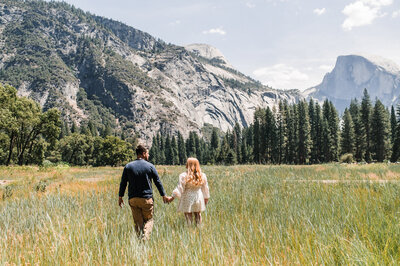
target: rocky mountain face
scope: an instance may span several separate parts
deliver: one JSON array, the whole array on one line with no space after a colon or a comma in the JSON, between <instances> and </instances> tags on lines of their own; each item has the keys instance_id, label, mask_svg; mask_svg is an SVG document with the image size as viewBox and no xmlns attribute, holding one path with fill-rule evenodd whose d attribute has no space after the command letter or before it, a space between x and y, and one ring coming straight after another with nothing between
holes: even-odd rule
<instances>
[{"instance_id":1,"label":"rocky mountain face","mask_svg":"<svg viewBox=\"0 0 400 266\"><path fill-rule=\"evenodd\" d=\"M271 107L281 100L295 101L301 96L295 91L280 91L267 87L235 70L217 49L207 45L199 44L182 47L168 44L148 34L113 20L95 16L62 2L5 0L0 3L0 83L7 83L16 87L20 95L31 97L39 102L44 109L56 107L62 111L63 118L70 123L85 124L90 120L99 128L107 124L126 135L138 134L143 141L149 143L152 136L158 132L173 133L179 130L186 136L190 130L198 131L207 123L227 131L238 121L243 127L251 124L256 107Z\"/></svg>"},{"instance_id":2,"label":"rocky mountain face","mask_svg":"<svg viewBox=\"0 0 400 266\"><path fill-rule=\"evenodd\" d=\"M303 92L305 97L312 97L321 101L325 99L331 100L339 111L343 112L345 108L349 106L351 99L357 98L361 100L365 87L373 100L377 97L387 106L396 105L400 103L400 67L393 62L389 60L378 57L353 55L339 56L332 72L326 74L321 84Z\"/></svg>"}]
</instances>

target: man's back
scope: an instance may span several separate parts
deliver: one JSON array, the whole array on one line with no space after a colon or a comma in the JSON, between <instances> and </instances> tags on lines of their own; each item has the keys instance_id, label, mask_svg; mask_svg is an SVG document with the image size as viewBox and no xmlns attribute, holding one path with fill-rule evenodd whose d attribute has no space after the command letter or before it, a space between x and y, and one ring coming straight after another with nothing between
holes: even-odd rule
<instances>
[{"instance_id":1,"label":"man's back","mask_svg":"<svg viewBox=\"0 0 400 266\"><path fill-rule=\"evenodd\" d=\"M123 197L127 184L129 182L128 189L128 193L129 199L134 197L145 198L153 198L152 183L152 179L156 186L159 191L161 196L165 196L165 192L154 165L150 163L143 159L139 159L134 161L127 164L124 169L120 185L119 196Z\"/></svg>"}]
</instances>

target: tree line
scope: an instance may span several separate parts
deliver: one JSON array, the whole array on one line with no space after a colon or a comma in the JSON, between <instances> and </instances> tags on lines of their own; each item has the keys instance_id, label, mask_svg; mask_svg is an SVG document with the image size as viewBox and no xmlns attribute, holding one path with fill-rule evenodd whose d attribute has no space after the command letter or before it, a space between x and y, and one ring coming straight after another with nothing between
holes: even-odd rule
<instances>
[{"instance_id":1,"label":"tree line","mask_svg":"<svg viewBox=\"0 0 400 266\"><path fill-rule=\"evenodd\" d=\"M236 123L232 130L220 135L215 127L209 141L199 137L196 132L190 132L189 136L185 141L180 132L175 136L158 134L154 137L150 155L151 161L156 164L184 164L187 157L197 157L202 164L300 164L315 164L341 161L350 162L370 162L397 161L400 156L400 106L397 110L397 116L393 105L390 111L377 98L373 104L367 91L365 89L360 103L356 98L352 100L349 107L345 109L341 120L336 109L331 101L325 100L322 105L311 99L309 102L302 100L294 104L283 101L275 108L260 108L255 111L253 124L246 128L242 128Z\"/></svg>"},{"instance_id":2,"label":"tree line","mask_svg":"<svg viewBox=\"0 0 400 266\"><path fill-rule=\"evenodd\" d=\"M308 102L302 100L294 104L283 101L273 108L257 109L254 114L254 121L249 127L243 128L236 123L232 129L224 134L214 127L211 132L200 137L197 132L190 132L186 140L180 132L172 135L158 133L153 137L149 160L155 164L183 165L188 157L197 157L202 164L314 164L341 161L373 162L396 161L400 158L400 107L397 108L397 113L392 105L390 112L377 98L373 104L368 93L365 89L362 100L353 99L340 118L332 102L325 100L322 105L312 100ZM91 165L95 166L110 165L122 165L135 158L134 149L137 143L137 137L126 138L122 131L118 137L109 124L98 129L91 121L83 123L78 127L75 123L69 124L61 121L59 110L51 109L44 112L36 102L25 97L18 97L15 87L0 85L0 165L20 164L68 163L74 165Z\"/></svg>"}]
</instances>

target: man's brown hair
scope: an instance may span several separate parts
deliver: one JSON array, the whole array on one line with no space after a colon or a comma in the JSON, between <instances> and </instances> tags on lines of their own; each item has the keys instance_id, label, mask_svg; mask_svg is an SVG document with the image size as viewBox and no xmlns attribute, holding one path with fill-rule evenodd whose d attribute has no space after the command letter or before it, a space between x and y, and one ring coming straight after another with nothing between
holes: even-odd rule
<instances>
[{"instance_id":1,"label":"man's brown hair","mask_svg":"<svg viewBox=\"0 0 400 266\"><path fill-rule=\"evenodd\" d=\"M136 154L137 156L142 155L147 152L146 146L145 148L143 145L138 145L136 149Z\"/></svg>"}]
</instances>

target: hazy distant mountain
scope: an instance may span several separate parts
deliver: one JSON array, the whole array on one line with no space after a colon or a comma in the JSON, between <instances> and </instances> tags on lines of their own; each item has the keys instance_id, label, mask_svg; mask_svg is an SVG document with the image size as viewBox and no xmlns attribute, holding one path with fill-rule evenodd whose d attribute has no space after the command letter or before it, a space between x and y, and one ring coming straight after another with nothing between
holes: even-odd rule
<instances>
[{"instance_id":1,"label":"hazy distant mountain","mask_svg":"<svg viewBox=\"0 0 400 266\"><path fill-rule=\"evenodd\" d=\"M326 74L321 84L304 91L305 97L312 97L322 101L327 98L332 101L339 111L343 112L345 108L349 106L350 100L356 98L361 99L365 87L368 91L373 102L377 96L386 106L397 105L400 101L400 67L390 60L373 56L348 55L346 56L339 56L332 72Z\"/></svg>"},{"instance_id":2,"label":"hazy distant mountain","mask_svg":"<svg viewBox=\"0 0 400 266\"><path fill-rule=\"evenodd\" d=\"M99 127L108 124L126 134L140 134L141 138L147 141L159 130L172 133L179 130L186 136L189 130L199 130L206 122L224 130L231 128L236 121L245 126L252 122L254 110L258 107L272 106L283 99L293 102L301 96L295 91L282 91L271 89L235 70L218 50L210 46L202 44L190 45L186 48L166 43L148 34L113 20L96 16L82 11L62 2L3 0L0 4L0 82L10 84L16 87L20 95L28 96L38 101L45 108L56 107L60 109L65 120L70 122L85 123L91 120Z\"/></svg>"}]
</instances>

